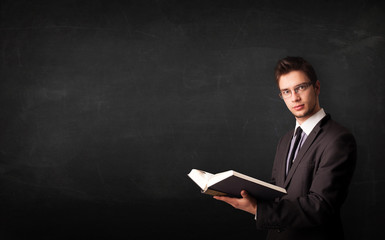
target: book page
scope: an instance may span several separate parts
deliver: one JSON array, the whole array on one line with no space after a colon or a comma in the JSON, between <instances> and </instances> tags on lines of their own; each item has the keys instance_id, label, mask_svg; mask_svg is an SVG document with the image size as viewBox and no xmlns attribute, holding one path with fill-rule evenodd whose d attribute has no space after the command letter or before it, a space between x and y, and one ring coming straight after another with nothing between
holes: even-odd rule
<instances>
[{"instance_id":1,"label":"book page","mask_svg":"<svg viewBox=\"0 0 385 240\"><path fill-rule=\"evenodd\" d=\"M208 172L203 171L195 169L192 169L190 173L188 175L203 191L206 187L207 183L209 180L209 179L213 177L214 175Z\"/></svg>"}]
</instances>

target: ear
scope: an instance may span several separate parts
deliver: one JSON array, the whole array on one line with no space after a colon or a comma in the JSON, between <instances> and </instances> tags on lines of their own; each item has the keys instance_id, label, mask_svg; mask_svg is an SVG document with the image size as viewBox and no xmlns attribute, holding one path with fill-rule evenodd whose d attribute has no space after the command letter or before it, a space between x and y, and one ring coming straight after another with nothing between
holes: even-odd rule
<instances>
[{"instance_id":1,"label":"ear","mask_svg":"<svg viewBox=\"0 0 385 240\"><path fill-rule=\"evenodd\" d=\"M318 79L314 85L314 88L317 95L317 97L320 93L320 81L319 83Z\"/></svg>"}]
</instances>

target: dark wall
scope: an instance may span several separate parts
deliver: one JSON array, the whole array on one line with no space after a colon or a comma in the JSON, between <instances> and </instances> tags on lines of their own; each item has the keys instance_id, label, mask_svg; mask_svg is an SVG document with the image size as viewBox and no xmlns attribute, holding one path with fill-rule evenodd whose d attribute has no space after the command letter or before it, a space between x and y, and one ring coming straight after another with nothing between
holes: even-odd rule
<instances>
[{"instance_id":1,"label":"dark wall","mask_svg":"<svg viewBox=\"0 0 385 240\"><path fill-rule=\"evenodd\" d=\"M263 237L265 233L255 230L253 217L203 195L186 175L193 168L216 172L232 169L268 181L278 139L296 123L278 96L273 74L274 65L278 59L290 55L300 55L312 63L321 83L320 105L336 120L352 131L358 143L358 162L349 197L343 209L343 217L347 239L369 239L379 237L385 213L384 164L385 71L384 4L370 1L231 1L86 1L23 1L7 0L0 4L0 174L1 236L19 239L35 236L48 239L64 237L102 237L106 239L124 238L140 234L144 236L188 236L196 238L211 230L210 236Z\"/></svg>"}]
</instances>

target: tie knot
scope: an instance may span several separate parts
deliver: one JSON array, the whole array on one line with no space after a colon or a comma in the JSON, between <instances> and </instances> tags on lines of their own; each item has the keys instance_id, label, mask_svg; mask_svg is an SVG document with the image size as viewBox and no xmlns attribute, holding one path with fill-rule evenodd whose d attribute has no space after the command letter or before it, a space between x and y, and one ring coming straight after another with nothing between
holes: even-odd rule
<instances>
[{"instance_id":1,"label":"tie knot","mask_svg":"<svg viewBox=\"0 0 385 240\"><path fill-rule=\"evenodd\" d=\"M298 127L296 130L295 136L298 136L302 134L302 130L301 127Z\"/></svg>"}]
</instances>

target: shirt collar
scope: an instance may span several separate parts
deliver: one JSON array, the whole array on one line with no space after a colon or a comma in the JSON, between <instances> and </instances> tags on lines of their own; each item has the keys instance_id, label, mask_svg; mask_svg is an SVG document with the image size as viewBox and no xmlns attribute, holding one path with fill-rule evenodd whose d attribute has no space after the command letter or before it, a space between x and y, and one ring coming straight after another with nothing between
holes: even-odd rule
<instances>
[{"instance_id":1,"label":"shirt collar","mask_svg":"<svg viewBox=\"0 0 385 240\"><path fill-rule=\"evenodd\" d=\"M326 116L326 114L323 108L321 108L318 112L314 114L308 119L300 125L298 122L296 122L295 131L299 125L306 134L307 135L309 135L313 129L318 123L320 120Z\"/></svg>"}]
</instances>

